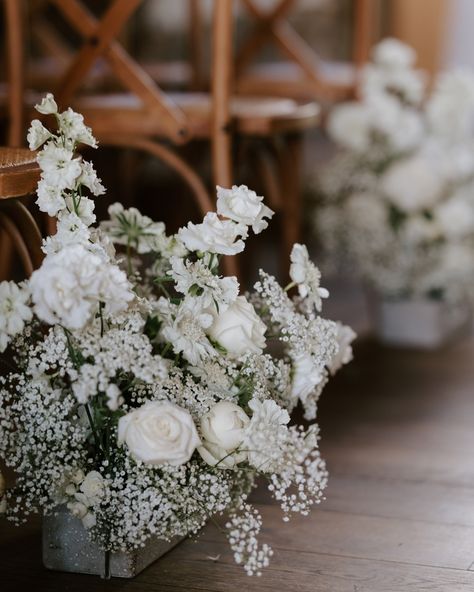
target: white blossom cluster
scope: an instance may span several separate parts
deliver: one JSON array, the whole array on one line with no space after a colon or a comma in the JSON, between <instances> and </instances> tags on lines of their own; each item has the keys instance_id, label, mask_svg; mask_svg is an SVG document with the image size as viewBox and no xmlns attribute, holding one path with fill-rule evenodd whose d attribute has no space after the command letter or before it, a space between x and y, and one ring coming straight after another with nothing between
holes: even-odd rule
<instances>
[{"instance_id":1,"label":"white blossom cluster","mask_svg":"<svg viewBox=\"0 0 474 592\"><path fill-rule=\"evenodd\" d=\"M354 263L364 278L381 294L394 298L418 296L458 299L471 295L474 284L474 96L474 74L460 70L440 74L430 95L425 94L423 73L413 68L416 56L411 48L394 39L385 39L374 48L372 62L366 66L360 81L360 100L336 107L331 114L328 127L329 135L342 150L323 173L317 187L323 203L318 206L316 231L332 260L337 256Z\"/></svg>"},{"instance_id":2,"label":"white blossom cluster","mask_svg":"<svg viewBox=\"0 0 474 592\"><path fill-rule=\"evenodd\" d=\"M70 110L60 114L53 97L49 94L37 109L56 118L58 131L55 135L35 120L28 135L32 149L42 148L37 157L43 174L37 191L40 209L58 217L58 233L44 240L45 261L26 283L0 283L0 346L13 370L0 380L0 454L18 476L15 486L7 492L0 474L0 513L17 522L32 512L51 512L64 505L102 548L115 552L144 546L150 536L166 539L198 533L207 520L227 513L227 537L237 562L252 576L268 564L272 549L257 542L262 520L246 500L258 475L266 478L271 492L281 505L285 518L292 512L305 513L321 499L328 475L319 454L317 425L304 429L290 424L290 412L301 402L308 418L315 419L317 399L329 376L352 358L352 330L320 317L322 301L329 294L320 284L321 277L303 245L295 245L291 256L290 283L285 289L263 272L253 294L240 294L237 278L220 276L219 257L242 251L250 230L257 234L266 228L273 213L261 197L246 187L217 188L217 213L208 213L201 224L190 223L173 236L168 236L164 225L118 203L109 208L110 219L93 229L93 196L104 192L92 166L74 154L78 143L96 144L82 117Z\"/></svg>"}]
</instances>

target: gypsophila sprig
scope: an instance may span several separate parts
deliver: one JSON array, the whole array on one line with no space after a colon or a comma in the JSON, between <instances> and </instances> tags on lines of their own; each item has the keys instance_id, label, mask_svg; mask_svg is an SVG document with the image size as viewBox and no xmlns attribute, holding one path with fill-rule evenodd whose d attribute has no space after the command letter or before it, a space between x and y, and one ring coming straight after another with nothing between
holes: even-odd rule
<instances>
[{"instance_id":1,"label":"gypsophila sprig","mask_svg":"<svg viewBox=\"0 0 474 592\"><path fill-rule=\"evenodd\" d=\"M308 418L315 419L318 397L329 376L352 358L352 329L320 317L322 299L329 295L320 285L320 273L303 245L295 245L291 261L292 284L283 289L274 278L262 272L253 293L240 295L238 279L220 274L220 257L242 252L250 228L257 234L265 229L273 213L248 187L218 188L217 211L208 213L201 224L190 223L173 236L167 235L164 224L116 203L109 208L109 218L96 229L93 198L105 191L91 164L75 154L79 144L97 145L81 116L69 109L61 113L51 94L36 107L40 113L56 117L57 133L35 120L27 136L32 149L42 148L37 157L41 172L37 202L41 210L58 217L57 233L43 241L44 261L26 283L0 283L0 347L13 362L10 373L0 379L0 455L19 477L8 491L0 474L0 513L18 524L32 513L51 513L60 508L70 513L102 549L112 552L129 551L145 545L150 536L166 540L197 534L210 518L221 522L236 560L249 575L259 575L273 555L270 547L257 541L263 520L247 499L258 475L265 479L286 520L291 513L305 514L321 500L328 475L318 449L318 428L291 426L290 413L301 402ZM299 295L290 297L290 289L297 286Z\"/></svg>"}]
</instances>

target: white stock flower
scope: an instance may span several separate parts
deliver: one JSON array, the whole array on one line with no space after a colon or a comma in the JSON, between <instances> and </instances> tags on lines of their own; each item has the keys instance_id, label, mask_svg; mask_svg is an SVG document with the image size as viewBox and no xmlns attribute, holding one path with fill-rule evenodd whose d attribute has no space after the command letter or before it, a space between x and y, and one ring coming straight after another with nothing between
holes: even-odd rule
<instances>
[{"instance_id":1,"label":"white stock flower","mask_svg":"<svg viewBox=\"0 0 474 592\"><path fill-rule=\"evenodd\" d=\"M268 227L268 221L264 219L265 217L270 219L275 213L263 203L263 197L259 196L245 185L237 186L233 185L231 189L227 189L222 187L217 186L217 213L238 223L244 224L251 227L256 235Z\"/></svg>"},{"instance_id":2,"label":"white stock flower","mask_svg":"<svg viewBox=\"0 0 474 592\"><path fill-rule=\"evenodd\" d=\"M438 166L437 159L430 158L427 154L419 153L395 162L383 175L380 182L382 192L390 203L403 212L410 213L430 208L439 200L443 187L443 180Z\"/></svg>"},{"instance_id":3,"label":"white stock flower","mask_svg":"<svg viewBox=\"0 0 474 592\"><path fill-rule=\"evenodd\" d=\"M356 337L356 333L350 327L338 322L337 325L337 334L338 350L331 360L329 366L329 370L333 376L343 365L344 365L350 362L353 358L353 352L351 344Z\"/></svg>"},{"instance_id":4,"label":"white stock flower","mask_svg":"<svg viewBox=\"0 0 474 592\"><path fill-rule=\"evenodd\" d=\"M184 260L180 257L170 257L171 269L168 273L176 282L176 290L186 295L192 293L197 295L202 303L203 309L215 305L220 310L225 310L230 304L236 300L239 290L239 284L236 277L225 277L221 278L215 275L202 260L194 262Z\"/></svg>"},{"instance_id":5,"label":"white stock flower","mask_svg":"<svg viewBox=\"0 0 474 592\"><path fill-rule=\"evenodd\" d=\"M291 263L290 268L290 276L293 282L297 284L299 293L302 298L308 298L315 306L319 312L322 307L322 299L329 297L329 292L324 288L320 287L321 274L318 268L314 265L310 259L306 246L301 244L295 243L290 256Z\"/></svg>"},{"instance_id":6,"label":"white stock flower","mask_svg":"<svg viewBox=\"0 0 474 592\"><path fill-rule=\"evenodd\" d=\"M41 146L51 137L51 133L44 126L39 120L36 119L31 122L29 130L27 136L27 140L31 151L37 150Z\"/></svg>"},{"instance_id":7,"label":"white stock flower","mask_svg":"<svg viewBox=\"0 0 474 592\"><path fill-rule=\"evenodd\" d=\"M207 331L208 335L226 350L230 357L238 358L247 353L252 353L261 354L266 345L265 334L266 330L266 326L256 313L254 307L247 300L245 296L238 296L235 301L224 311L217 312L213 312L213 320L212 324Z\"/></svg>"},{"instance_id":8,"label":"white stock flower","mask_svg":"<svg viewBox=\"0 0 474 592\"><path fill-rule=\"evenodd\" d=\"M212 324L212 315L202 308L202 304L198 298L187 296L179 306L174 306L167 300L162 297L158 303L158 309L163 318L164 325L161 331L162 338L171 343L175 353L182 353L183 357L192 365L197 365L209 357L215 357L217 353L205 334L205 330Z\"/></svg>"},{"instance_id":9,"label":"white stock flower","mask_svg":"<svg viewBox=\"0 0 474 592\"><path fill-rule=\"evenodd\" d=\"M79 329L85 326L97 311L99 302L104 302L106 314L119 312L126 309L129 303L134 297L125 274L117 266L104 263L103 259L88 250L84 245L74 244L46 257L41 267L32 274L30 281L30 286L35 312L40 319L50 324L58 323L69 329Z\"/></svg>"},{"instance_id":10,"label":"white stock flower","mask_svg":"<svg viewBox=\"0 0 474 592\"><path fill-rule=\"evenodd\" d=\"M237 405L228 401L221 401L215 405L201 419L200 429L202 445L197 450L207 464L221 468L232 468L247 458L246 452L238 450L244 438L245 432L250 420L243 410Z\"/></svg>"},{"instance_id":11,"label":"white stock flower","mask_svg":"<svg viewBox=\"0 0 474 592\"><path fill-rule=\"evenodd\" d=\"M37 155L37 160L42 172L42 177L47 185L55 187L59 189L74 189L81 174L82 170L80 159L76 158L71 150L50 143Z\"/></svg>"},{"instance_id":12,"label":"white stock flower","mask_svg":"<svg viewBox=\"0 0 474 592\"><path fill-rule=\"evenodd\" d=\"M54 96L49 92L42 100L40 104L35 105L35 110L42 114L58 114L58 107L54 99Z\"/></svg>"},{"instance_id":13,"label":"white stock flower","mask_svg":"<svg viewBox=\"0 0 474 592\"><path fill-rule=\"evenodd\" d=\"M307 400L308 396L313 392L316 386L320 384L324 377L322 368L318 365L310 354L303 353L294 357L292 361L292 378L291 397L295 400L300 400L303 404Z\"/></svg>"},{"instance_id":14,"label":"white stock flower","mask_svg":"<svg viewBox=\"0 0 474 592\"><path fill-rule=\"evenodd\" d=\"M196 224L189 222L187 226L179 229L178 233L178 237L189 251L198 251L226 255L234 255L243 251L245 246L243 240L237 240L239 237L246 238L247 234L247 227L242 224L236 223L231 220L221 220L216 213L210 212L205 215L202 224Z\"/></svg>"},{"instance_id":15,"label":"white stock flower","mask_svg":"<svg viewBox=\"0 0 474 592\"><path fill-rule=\"evenodd\" d=\"M152 401L120 418L118 426L118 444L125 444L134 458L147 464L156 466L167 464L178 466L189 461L194 451L201 443L193 419L188 411L170 402Z\"/></svg>"},{"instance_id":16,"label":"white stock flower","mask_svg":"<svg viewBox=\"0 0 474 592\"><path fill-rule=\"evenodd\" d=\"M22 284L18 285L11 281L4 281L0 283L0 353L4 351L12 337L18 334L24 329L25 323L31 320L33 315L31 309L28 305L30 297L30 293L26 284Z\"/></svg>"},{"instance_id":17,"label":"white stock flower","mask_svg":"<svg viewBox=\"0 0 474 592\"><path fill-rule=\"evenodd\" d=\"M378 65L393 69L402 68L409 68L414 65L417 56L415 50L410 46L395 38L386 38L380 42L372 49L372 58Z\"/></svg>"},{"instance_id":18,"label":"white stock flower","mask_svg":"<svg viewBox=\"0 0 474 592\"><path fill-rule=\"evenodd\" d=\"M158 250L165 236L165 225L161 222L155 222L150 218L142 214L138 209L134 208L125 209L121 203L116 202L109 207L108 212L110 219L101 223L100 228L111 238L115 244L126 245L132 246L139 254L143 254Z\"/></svg>"}]
</instances>

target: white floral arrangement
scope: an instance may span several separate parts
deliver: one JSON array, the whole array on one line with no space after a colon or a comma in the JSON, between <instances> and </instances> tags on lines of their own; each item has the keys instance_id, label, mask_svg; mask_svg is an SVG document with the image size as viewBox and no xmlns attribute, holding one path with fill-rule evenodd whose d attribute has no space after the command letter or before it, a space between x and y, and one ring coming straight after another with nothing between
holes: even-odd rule
<instances>
[{"instance_id":1,"label":"white floral arrangement","mask_svg":"<svg viewBox=\"0 0 474 592\"><path fill-rule=\"evenodd\" d=\"M105 551L128 551L144 545L150 536L165 539L197 533L209 519L227 513L225 530L236 560L250 574L259 574L273 552L256 540L263 520L247 499L258 475L264 477L273 496L281 505L284 521L293 513L307 514L312 506L321 502L328 475L318 449L319 429L313 421L308 427L290 424L290 412L301 402L308 420L315 420L318 398L329 377L352 358L351 342L355 336L350 328L320 317L321 299L329 295L320 285L320 275L303 245L295 245L291 257L291 284L284 289L263 270L252 294L240 294L237 278L219 276L219 257L243 252L250 227L257 234L266 228L273 213L247 186L217 189L217 213L208 213L201 224L190 223L173 236L167 236L164 225L117 203L109 208L110 219L94 228L94 198L105 191L92 165L76 154L78 144L97 145L81 116L70 109L60 114L52 95L47 95L36 110L56 117L57 133L51 132L35 119L27 136L41 169L37 203L40 210L58 218L57 234L43 241L44 261L27 282L0 284L0 349L6 372L0 380L0 456L16 474L16 482L9 490L0 476L0 511L17 524L33 513L50 514L65 506ZM288 296L293 287L299 295Z\"/></svg>"},{"instance_id":2,"label":"white floral arrangement","mask_svg":"<svg viewBox=\"0 0 474 592\"><path fill-rule=\"evenodd\" d=\"M460 70L439 74L431 94L427 94L424 73L414 68L416 53L397 39L385 39L374 48L371 61L362 72L358 100L340 105L333 110L328 121L328 134L341 150L322 173L318 189L321 200L316 216L317 233L330 256L351 262L377 293L390 298L433 298L459 299L472 292L474 276L474 77L471 72Z\"/></svg>"}]
</instances>

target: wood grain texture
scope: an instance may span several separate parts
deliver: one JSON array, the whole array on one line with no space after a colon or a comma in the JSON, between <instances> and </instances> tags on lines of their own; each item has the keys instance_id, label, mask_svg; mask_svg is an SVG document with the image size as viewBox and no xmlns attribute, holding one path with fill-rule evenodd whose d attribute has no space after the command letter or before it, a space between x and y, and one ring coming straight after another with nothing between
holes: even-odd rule
<instances>
[{"instance_id":1,"label":"wood grain texture","mask_svg":"<svg viewBox=\"0 0 474 592\"><path fill-rule=\"evenodd\" d=\"M296 517L286 525L281 520L281 513L263 486L253 493L254 501L264 517L263 540L271 543L275 551L273 562L261 578L249 578L235 564L226 543L213 525L207 526L197 541L185 541L133 581L103 582L93 577L46 572L41 566L39 524L34 522L18 530L3 523L0 527L0 567L2 592L24 589L48 592L116 591L129 592L189 591L194 592L274 591L297 592L469 592L474 589L474 488L474 450L472 367L474 341L468 339L449 349L428 353L383 349L363 339L356 349L356 361L330 384L321 403L322 449L331 473L326 500L308 518Z\"/></svg>"}]
</instances>

